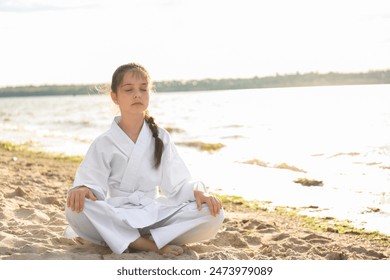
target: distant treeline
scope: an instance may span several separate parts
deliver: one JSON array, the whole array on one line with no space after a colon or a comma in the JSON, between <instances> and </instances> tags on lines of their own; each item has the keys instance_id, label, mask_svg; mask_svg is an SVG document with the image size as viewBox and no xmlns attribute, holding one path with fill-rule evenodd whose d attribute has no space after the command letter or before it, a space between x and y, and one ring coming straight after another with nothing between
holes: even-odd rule
<instances>
[{"instance_id":1,"label":"distant treeline","mask_svg":"<svg viewBox=\"0 0 390 280\"><path fill-rule=\"evenodd\" d=\"M362 73L340 73L332 72L324 74L320 74L315 72L301 74L298 72L294 74L280 75L264 77L260 77L233 79L211 79L199 80L177 81L165 81L156 83L157 92L184 91L224 90L235 89L266 88L291 87L308 86L348 85L373 84L390 84L390 68L389 70L379 71L373 71Z\"/></svg>"},{"instance_id":2,"label":"distant treeline","mask_svg":"<svg viewBox=\"0 0 390 280\"><path fill-rule=\"evenodd\" d=\"M294 87L305 86L353 85L374 84L390 84L390 70L379 70L360 73L343 73L331 72L324 74L314 72L301 74L298 72L294 74L279 75L264 77L243 78L233 79L234 78L220 79L186 80L159 81L155 82L156 92L163 92L192 91L221 90L240 89L263 88ZM43 85L41 86L33 86L11 87L0 88L0 97L40 96L61 95L76 95L97 94L97 88L103 85Z\"/></svg>"}]
</instances>

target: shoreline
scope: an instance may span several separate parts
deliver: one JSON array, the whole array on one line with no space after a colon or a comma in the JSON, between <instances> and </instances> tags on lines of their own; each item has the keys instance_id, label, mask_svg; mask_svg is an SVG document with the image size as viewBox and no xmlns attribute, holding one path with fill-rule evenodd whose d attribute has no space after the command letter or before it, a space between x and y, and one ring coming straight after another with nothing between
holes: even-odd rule
<instances>
[{"instance_id":1,"label":"shoreline","mask_svg":"<svg viewBox=\"0 0 390 280\"><path fill-rule=\"evenodd\" d=\"M336 86L375 85L385 85L390 83L390 69L377 70L365 72L333 72L323 73L313 72L299 73L299 72L287 74L271 76L240 78L217 78L194 80L177 80L155 81L156 92L164 93L179 92L228 90L261 89L297 87ZM106 88L108 83L98 83L96 84L62 84L34 85L6 86L0 87L0 98L3 97L56 96L67 95L75 96L80 95L99 94L101 88Z\"/></svg>"},{"instance_id":2,"label":"shoreline","mask_svg":"<svg viewBox=\"0 0 390 280\"><path fill-rule=\"evenodd\" d=\"M12 144L8 142L0 142L0 259L42 259L71 259L80 260L109 259L113 260L132 259L140 260L161 259L183 259L230 260L265 259L288 260L292 259L303 260L329 260L344 259L353 260L390 259L390 236L373 232L354 229L345 222L332 219L310 218L297 214L297 208L283 207L269 208L267 202L246 201L239 197L226 196L220 195L224 202L226 217L223 226L215 238L206 242L186 245L184 255L177 257L161 256L153 253L141 252L127 252L120 255L113 254L109 248L92 244L79 238L69 239L63 237L63 232L67 224L65 219L64 212L67 188L72 184L74 174L82 158L29 150L26 146Z\"/></svg>"}]
</instances>

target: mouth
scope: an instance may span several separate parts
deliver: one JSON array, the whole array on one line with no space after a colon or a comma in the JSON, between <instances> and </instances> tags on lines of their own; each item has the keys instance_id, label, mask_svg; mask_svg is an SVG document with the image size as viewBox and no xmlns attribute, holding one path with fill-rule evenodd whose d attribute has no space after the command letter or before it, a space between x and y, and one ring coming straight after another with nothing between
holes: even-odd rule
<instances>
[{"instance_id":1,"label":"mouth","mask_svg":"<svg viewBox=\"0 0 390 280\"><path fill-rule=\"evenodd\" d=\"M140 102L136 102L131 105L142 105L144 104Z\"/></svg>"}]
</instances>

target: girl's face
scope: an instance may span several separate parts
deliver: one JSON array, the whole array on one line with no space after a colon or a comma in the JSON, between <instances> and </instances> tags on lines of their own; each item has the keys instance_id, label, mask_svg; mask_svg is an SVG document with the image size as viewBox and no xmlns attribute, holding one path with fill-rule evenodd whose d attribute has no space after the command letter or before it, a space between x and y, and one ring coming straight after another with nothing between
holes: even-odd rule
<instances>
[{"instance_id":1,"label":"girl's face","mask_svg":"<svg viewBox=\"0 0 390 280\"><path fill-rule=\"evenodd\" d=\"M133 114L144 114L147 109L149 105L149 85L147 79L142 75L138 73L131 72L127 72L124 76L122 82L118 87L116 93L111 91L111 96L114 103L118 105L120 109L122 116Z\"/></svg>"}]
</instances>

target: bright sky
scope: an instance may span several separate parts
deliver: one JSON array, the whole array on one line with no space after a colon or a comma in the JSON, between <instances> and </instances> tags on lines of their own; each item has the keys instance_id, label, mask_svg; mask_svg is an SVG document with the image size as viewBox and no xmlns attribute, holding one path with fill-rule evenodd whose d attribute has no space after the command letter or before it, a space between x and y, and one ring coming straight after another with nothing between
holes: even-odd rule
<instances>
[{"instance_id":1,"label":"bright sky","mask_svg":"<svg viewBox=\"0 0 390 280\"><path fill-rule=\"evenodd\" d=\"M109 82L116 67L133 60L146 66L154 80L248 77L312 71L325 72L331 71L356 72L390 68L390 2L385 0L94 0L0 0L0 86L40 84L94 83Z\"/></svg>"}]
</instances>

